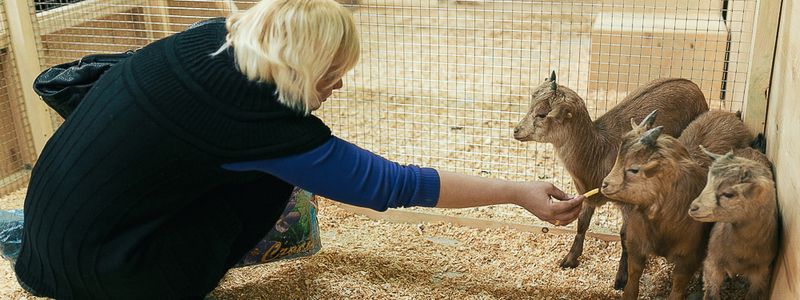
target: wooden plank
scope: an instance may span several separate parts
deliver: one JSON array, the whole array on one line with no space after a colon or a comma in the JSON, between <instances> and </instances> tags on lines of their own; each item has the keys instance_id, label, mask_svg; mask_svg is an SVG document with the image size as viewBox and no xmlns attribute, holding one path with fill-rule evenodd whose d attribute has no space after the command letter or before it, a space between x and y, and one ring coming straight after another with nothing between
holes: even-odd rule
<instances>
[{"instance_id":1,"label":"wooden plank","mask_svg":"<svg viewBox=\"0 0 800 300\"><path fill-rule=\"evenodd\" d=\"M589 90L601 89L628 92L655 79L666 77L678 77L690 79L699 85L707 98L713 102L719 98L724 66L724 53L727 40L727 30L721 16L717 14L709 14L705 16L683 15L657 13L653 14L648 13L636 14L615 12L597 14L592 27L592 36L589 67Z\"/></svg>"},{"instance_id":2,"label":"wooden plank","mask_svg":"<svg viewBox=\"0 0 800 300\"><path fill-rule=\"evenodd\" d=\"M87 0L82 2L66 5L61 7L36 14L40 30L40 35L45 35L77 26L89 19L128 11L143 6L147 6L147 0Z\"/></svg>"},{"instance_id":3,"label":"wooden plank","mask_svg":"<svg viewBox=\"0 0 800 300\"><path fill-rule=\"evenodd\" d=\"M756 16L755 28L748 74L745 104L743 110L743 119L753 133L763 133L765 128L767 107L767 103L772 72L778 28L778 19L774 16L779 16L782 0L761 0L758 4Z\"/></svg>"},{"instance_id":4,"label":"wooden plank","mask_svg":"<svg viewBox=\"0 0 800 300\"><path fill-rule=\"evenodd\" d=\"M800 0L783 0L782 14L769 101L767 128L768 155L774 164L779 203L782 213L783 224L782 243L773 278L773 288L772 299L800 299L800 237L800 179L800 126L800 101L796 98L800 90L800 29L800 17Z\"/></svg>"},{"instance_id":5,"label":"wooden plank","mask_svg":"<svg viewBox=\"0 0 800 300\"><path fill-rule=\"evenodd\" d=\"M574 235L576 231L560 227L546 227L534 225L505 222L483 219L464 217L439 215L414 211L390 209L384 212L379 212L369 209L363 208L337 203L337 205L348 211L358 214L366 216L372 219L401 223L431 223L442 222L479 229L506 228L525 232L540 233L565 234ZM619 241L619 236L609 234L588 232L587 235L604 241Z\"/></svg>"},{"instance_id":6,"label":"wooden plank","mask_svg":"<svg viewBox=\"0 0 800 300\"><path fill-rule=\"evenodd\" d=\"M38 155L54 131L49 109L40 99L31 88L35 77L41 72L39 53L33 28L32 12L33 12L32 2L18 0L16 1L5 1L6 10L8 18L9 33L11 37L11 44L22 89L21 89L34 146L35 153Z\"/></svg>"}]
</instances>

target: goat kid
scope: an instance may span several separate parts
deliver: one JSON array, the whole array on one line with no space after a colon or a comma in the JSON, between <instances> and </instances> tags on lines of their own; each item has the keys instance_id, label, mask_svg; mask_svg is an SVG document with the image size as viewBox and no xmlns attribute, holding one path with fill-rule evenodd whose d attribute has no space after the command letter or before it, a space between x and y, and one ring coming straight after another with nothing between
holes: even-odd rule
<instances>
[{"instance_id":1,"label":"goat kid","mask_svg":"<svg viewBox=\"0 0 800 300\"><path fill-rule=\"evenodd\" d=\"M702 92L697 85L688 80L672 78L655 80L633 91L617 105L596 120L592 121L583 99L570 89L557 83L555 71L532 93L529 111L514 129L514 138L524 142L531 141L553 144L559 158L571 176L577 191L581 194L600 186L602 180L612 168L623 135L633 128L627 121L632 119L639 120L647 119L652 126L654 112L646 119L646 114L655 110L659 110L658 125L664 125L663 132L677 137L689 123L702 113L709 110ZM595 209L610 200L601 194L587 199L584 203L578 220L577 233L571 248L560 264L562 268L573 268L578 266L578 257L582 254L586 231L588 230ZM625 221L628 209L622 205L618 205L623 214L623 222L620 234L622 241L622 251L614 285L615 289L621 289L625 286L627 277L625 236L626 228Z\"/></svg>"}]
</instances>

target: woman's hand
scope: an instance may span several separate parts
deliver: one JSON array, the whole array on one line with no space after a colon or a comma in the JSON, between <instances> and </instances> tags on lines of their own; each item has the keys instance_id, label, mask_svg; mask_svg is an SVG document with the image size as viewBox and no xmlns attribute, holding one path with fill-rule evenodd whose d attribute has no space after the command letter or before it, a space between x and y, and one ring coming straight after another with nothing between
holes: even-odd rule
<instances>
[{"instance_id":1,"label":"woman's hand","mask_svg":"<svg viewBox=\"0 0 800 300\"><path fill-rule=\"evenodd\" d=\"M485 178L443 171L439 171L441 184L440 195L436 208L461 208L503 204L515 204L523 207L541 219L557 226L569 224L578 217L584 196L570 197L550 183L542 182L518 182Z\"/></svg>"},{"instance_id":2,"label":"woman's hand","mask_svg":"<svg viewBox=\"0 0 800 300\"><path fill-rule=\"evenodd\" d=\"M581 204L585 198L582 194L574 197L568 195L550 183L542 182L527 182L519 184L521 192L514 203L523 207L540 219L557 226L561 226L566 225L574 221L578 216L581 210Z\"/></svg>"}]
</instances>

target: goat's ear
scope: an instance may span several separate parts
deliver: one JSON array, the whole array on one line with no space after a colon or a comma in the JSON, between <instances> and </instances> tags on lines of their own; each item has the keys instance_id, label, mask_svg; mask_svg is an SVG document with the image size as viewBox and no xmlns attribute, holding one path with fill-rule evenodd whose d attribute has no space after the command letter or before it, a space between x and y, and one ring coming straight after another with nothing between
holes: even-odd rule
<instances>
[{"instance_id":1,"label":"goat's ear","mask_svg":"<svg viewBox=\"0 0 800 300\"><path fill-rule=\"evenodd\" d=\"M568 108L562 105L560 105L552 108L552 110L548 113L547 117L556 120L557 122L561 122L566 119L570 119L572 117L572 113L570 112Z\"/></svg>"},{"instance_id":2,"label":"goat's ear","mask_svg":"<svg viewBox=\"0 0 800 300\"><path fill-rule=\"evenodd\" d=\"M703 153L704 153L713 160L715 161L723 157L722 156L709 151L702 145L699 145L699 147Z\"/></svg>"},{"instance_id":3,"label":"goat's ear","mask_svg":"<svg viewBox=\"0 0 800 300\"><path fill-rule=\"evenodd\" d=\"M639 126L635 120L636 119L632 118L630 120L631 124L631 128L634 130L638 129L639 127Z\"/></svg>"},{"instance_id":4,"label":"goat's ear","mask_svg":"<svg viewBox=\"0 0 800 300\"><path fill-rule=\"evenodd\" d=\"M657 174L660 169L660 162L656 159L651 159L650 161L640 167L640 171L643 172L646 177L652 177Z\"/></svg>"},{"instance_id":5,"label":"goat's ear","mask_svg":"<svg viewBox=\"0 0 800 300\"><path fill-rule=\"evenodd\" d=\"M647 216L649 220L653 220L658 215L659 211L659 206L658 204L654 204L650 206L647 211Z\"/></svg>"},{"instance_id":6,"label":"goat's ear","mask_svg":"<svg viewBox=\"0 0 800 300\"><path fill-rule=\"evenodd\" d=\"M727 152L723 158L726 159L730 160L734 158L734 154L733 150L729 150L731 151Z\"/></svg>"}]
</instances>

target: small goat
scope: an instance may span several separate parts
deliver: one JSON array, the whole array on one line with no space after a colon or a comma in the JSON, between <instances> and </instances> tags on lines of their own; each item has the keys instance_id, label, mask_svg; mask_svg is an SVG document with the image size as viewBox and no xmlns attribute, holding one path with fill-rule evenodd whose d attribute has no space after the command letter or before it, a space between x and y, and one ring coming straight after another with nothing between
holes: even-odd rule
<instances>
[{"instance_id":1,"label":"small goat","mask_svg":"<svg viewBox=\"0 0 800 300\"><path fill-rule=\"evenodd\" d=\"M623 135L632 128L627 121L633 119L642 120L650 111L659 110L660 114L658 123L664 126L664 132L677 137L687 125L699 115L709 110L702 92L697 85L687 79L660 79L649 83L633 91L617 105L593 122L590 116L583 99L570 89L557 84L554 71L549 78L532 93L529 111L514 129L514 137L521 141L533 141L553 144L559 158L571 176L578 192L583 193L600 186L602 180L612 168ZM582 254L585 234L589 227L595 208L604 204L608 199L600 194L585 201L578 220L577 233L571 248L560 264L562 268L575 268L578 264L578 257ZM622 252L614 285L615 289L622 289L626 282L626 261L625 229L624 218L627 213L625 207L619 206L623 214L623 223L620 233L622 241ZM652 113L648 122L652 122Z\"/></svg>"},{"instance_id":2,"label":"small goat","mask_svg":"<svg viewBox=\"0 0 800 300\"><path fill-rule=\"evenodd\" d=\"M602 191L607 197L632 205L627 222L626 244L628 249L627 282L622 299L637 299L639 290L639 282L645 267L647 256L652 254L664 257L675 264L669 299L684 299L687 285L695 272L701 265L705 255L711 224L695 221L686 213L692 201L700 194L706 182L707 166L711 163L707 156L697 156L701 144L716 149L734 149L747 147L752 137L743 122L733 113L714 111L701 115L687 127L679 139L661 134L663 127L648 129L647 123L635 128L625 135L613 168L603 182Z\"/></svg>"},{"instance_id":3,"label":"small goat","mask_svg":"<svg viewBox=\"0 0 800 300\"><path fill-rule=\"evenodd\" d=\"M725 156L702 150L715 161L710 168L706 185L702 192L692 203L689 214L695 220L703 222L716 222L713 226L708 247L708 255L704 262L703 274L705 294L705 299L720 299L720 287L726 276L742 275L751 283L745 299L768 299L767 292L771 274L772 264L777 254L778 244L776 191L770 162L762 153L750 148L728 152Z\"/></svg>"}]
</instances>

